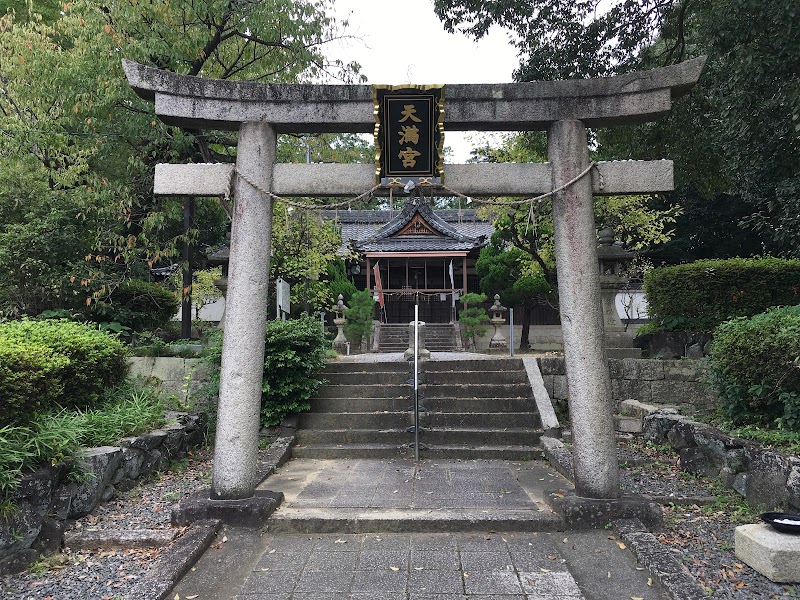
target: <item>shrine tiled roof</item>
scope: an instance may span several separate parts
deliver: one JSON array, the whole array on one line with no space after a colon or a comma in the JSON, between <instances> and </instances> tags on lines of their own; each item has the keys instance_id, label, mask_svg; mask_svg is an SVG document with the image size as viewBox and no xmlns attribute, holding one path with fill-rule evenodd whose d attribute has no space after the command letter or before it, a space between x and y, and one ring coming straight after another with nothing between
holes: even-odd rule
<instances>
[{"instance_id":1,"label":"shrine tiled roof","mask_svg":"<svg viewBox=\"0 0 800 600\"><path fill-rule=\"evenodd\" d=\"M402 210L360 210L320 211L324 220L336 220L341 230L342 243L339 254L347 254L353 249L362 252L466 251L484 246L495 229L490 222L478 216L477 211L470 209L459 210L455 209L433 210L424 200L415 205L412 201L406 202ZM417 214L435 230L433 235L396 236L410 222Z\"/></svg>"}]
</instances>

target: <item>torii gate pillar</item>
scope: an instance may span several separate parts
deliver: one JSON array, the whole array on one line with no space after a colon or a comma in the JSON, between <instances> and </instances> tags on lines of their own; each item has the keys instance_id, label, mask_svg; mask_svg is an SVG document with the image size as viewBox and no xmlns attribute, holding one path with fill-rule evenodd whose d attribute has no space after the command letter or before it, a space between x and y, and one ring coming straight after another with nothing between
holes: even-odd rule
<instances>
[{"instance_id":1,"label":"torii gate pillar","mask_svg":"<svg viewBox=\"0 0 800 600\"><path fill-rule=\"evenodd\" d=\"M589 498L615 498L620 495L618 466L613 419L611 386L605 347L594 218L591 177L584 177L553 196L554 239L557 265L559 300L567 378L570 417L573 434L573 458L576 495ZM579 120L559 120L548 128L548 157L551 164L553 189L557 189L577 176L589 167L586 127Z\"/></svg>"},{"instance_id":2,"label":"torii gate pillar","mask_svg":"<svg viewBox=\"0 0 800 600\"><path fill-rule=\"evenodd\" d=\"M272 200L238 176L236 182L229 265L225 332L223 343L215 451L211 493L212 499L233 500L253 497L257 483L256 473L266 326L272 223ZM271 124L246 122L240 127L237 151L237 169L241 175L266 190L270 190L276 154L276 130Z\"/></svg>"}]
</instances>

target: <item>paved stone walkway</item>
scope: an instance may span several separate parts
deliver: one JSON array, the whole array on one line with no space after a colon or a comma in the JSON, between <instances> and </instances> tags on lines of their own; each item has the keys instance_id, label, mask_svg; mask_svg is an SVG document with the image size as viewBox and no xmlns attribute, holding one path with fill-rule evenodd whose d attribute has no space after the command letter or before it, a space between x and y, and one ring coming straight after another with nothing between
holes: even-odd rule
<instances>
[{"instance_id":1,"label":"paved stone walkway","mask_svg":"<svg viewBox=\"0 0 800 600\"><path fill-rule=\"evenodd\" d=\"M584 597L557 549L557 541L548 535L536 534L491 535L487 534L364 534L319 536L275 535L266 537L264 553L236 599L243 600L257 598L267 600L352 598L362 600L453 600L467 597L477 599L499 598L512 599L579 599Z\"/></svg>"},{"instance_id":2,"label":"paved stone walkway","mask_svg":"<svg viewBox=\"0 0 800 600\"><path fill-rule=\"evenodd\" d=\"M584 598L591 600L666 600L665 592L610 531L560 532L561 522L544 501L545 491L570 488L569 483L542 461L422 461L419 465L407 460L326 460L294 459L263 483L261 488L284 492L285 503L275 512L263 532L227 528L223 543L214 544L172 593L201 600L325 600L350 598L358 600L570 600Z\"/></svg>"}]
</instances>

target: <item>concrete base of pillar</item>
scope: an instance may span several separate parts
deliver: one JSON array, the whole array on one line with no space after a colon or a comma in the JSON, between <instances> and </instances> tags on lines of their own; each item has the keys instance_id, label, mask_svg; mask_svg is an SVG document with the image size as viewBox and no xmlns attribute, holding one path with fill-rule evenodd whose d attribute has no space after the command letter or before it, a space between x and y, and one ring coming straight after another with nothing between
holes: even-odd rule
<instances>
[{"instance_id":1,"label":"concrete base of pillar","mask_svg":"<svg viewBox=\"0 0 800 600\"><path fill-rule=\"evenodd\" d=\"M173 525L184 526L196 521L211 519L217 519L230 526L241 527L262 527L270 516L282 502L284 497L282 492L275 492L264 490L256 490L254 497L237 500L211 500L210 495L210 490L203 490L191 495L179 504L172 512L171 520Z\"/></svg>"},{"instance_id":2,"label":"concrete base of pillar","mask_svg":"<svg viewBox=\"0 0 800 600\"><path fill-rule=\"evenodd\" d=\"M509 350L507 344L495 347L489 346L485 352L486 354L499 355L509 355Z\"/></svg>"},{"instance_id":3,"label":"concrete base of pillar","mask_svg":"<svg viewBox=\"0 0 800 600\"><path fill-rule=\"evenodd\" d=\"M627 495L614 499L597 499L576 496L573 491L559 491L547 492L547 501L562 517L568 530L599 529L606 527L618 519L638 519L651 531L661 530L663 524L662 510L660 505L641 496L633 495Z\"/></svg>"},{"instance_id":4,"label":"concrete base of pillar","mask_svg":"<svg viewBox=\"0 0 800 600\"><path fill-rule=\"evenodd\" d=\"M429 350L423 348L418 350L419 354L419 358L422 360L429 359L431 354ZM413 360L413 356L414 354L413 349L407 349L404 353L404 357L408 360Z\"/></svg>"}]
</instances>

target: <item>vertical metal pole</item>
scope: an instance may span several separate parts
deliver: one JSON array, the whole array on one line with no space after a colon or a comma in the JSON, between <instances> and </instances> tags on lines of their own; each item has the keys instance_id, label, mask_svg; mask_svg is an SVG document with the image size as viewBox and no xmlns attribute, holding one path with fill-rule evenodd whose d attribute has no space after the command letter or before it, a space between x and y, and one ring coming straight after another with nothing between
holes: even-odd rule
<instances>
[{"instance_id":1,"label":"vertical metal pole","mask_svg":"<svg viewBox=\"0 0 800 600\"><path fill-rule=\"evenodd\" d=\"M414 444L415 452L415 461L419 463L419 404L418 381L418 348L419 314L418 293L417 295L417 302L415 303L414 318L414 415L415 421L414 425L415 433L415 440Z\"/></svg>"},{"instance_id":2,"label":"vertical metal pole","mask_svg":"<svg viewBox=\"0 0 800 600\"><path fill-rule=\"evenodd\" d=\"M513 357L514 355L514 313L513 308L509 308L509 346L510 356Z\"/></svg>"}]
</instances>

